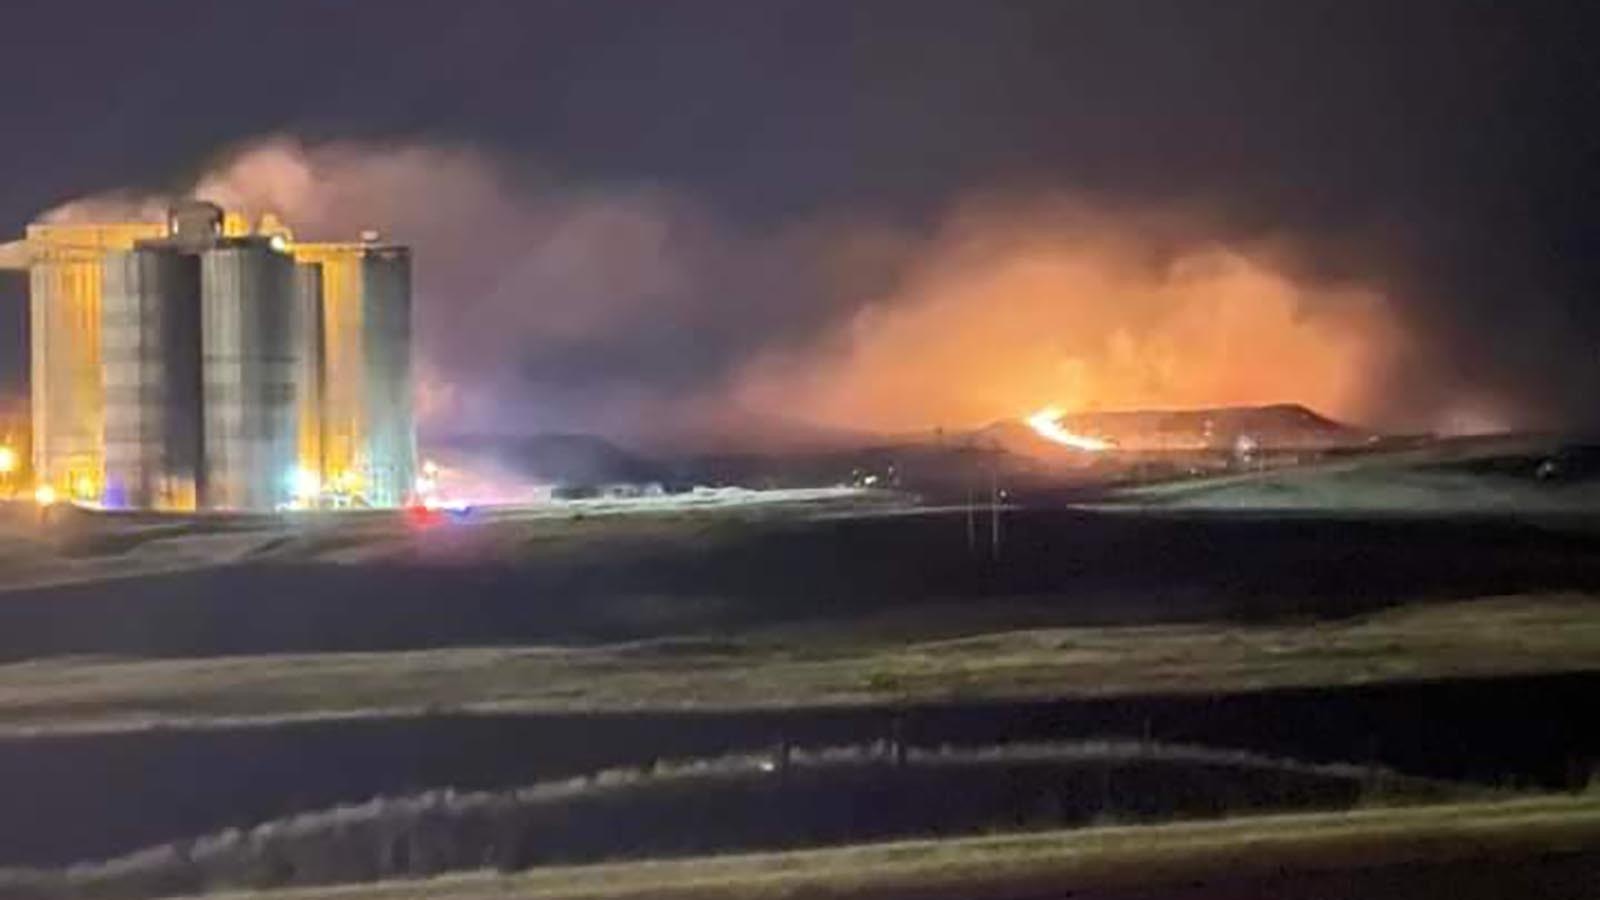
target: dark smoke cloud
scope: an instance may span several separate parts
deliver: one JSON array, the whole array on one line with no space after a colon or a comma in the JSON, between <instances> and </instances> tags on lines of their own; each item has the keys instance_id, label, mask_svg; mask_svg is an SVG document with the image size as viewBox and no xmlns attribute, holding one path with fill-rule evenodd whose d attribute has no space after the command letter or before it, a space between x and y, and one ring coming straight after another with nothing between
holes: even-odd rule
<instances>
[{"instance_id":1,"label":"dark smoke cloud","mask_svg":"<svg viewBox=\"0 0 1600 900\"><path fill-rule=\"evenodd\" d=\"M905 237L873 226L816 219L761 235L731 229L687 195L652 183L579 185L469 149L433 144L331 142L311 146L289 137L252 142L229 154L200 177L191 192L256 218L267 212L279 216L303 239L349 239L369 227L416 247L415 292L423 427L439 433L522 433L581 430L624 435L677 434L729 425L722 387L757 352L813 340L894 281L909 248ZM169 199L116 192L68 203L47 216L60 220L157 216Z\"/></svg>"},{"instance_id":2,"label":"dark smoke cloud","mask_svg":"<svg viewBox=\"0 0 1600 900\"><path fill-rule=\"evenodd\" d=\"M1512 339L1497 347L1476 319L1445 311L1473 310L1485 287L1431 274L1414 226L1312 227L1252 221L1247 208L1227 196L1178 202L1064 191L971 193L932 215L932 227L908 228L861 217L807 216L773 227L734 226L693 195L659 183L577 180L461 145L414 142L308 142L276 136L243 145L208 167L189 192L255 216L276 213L304 239L347 239L370 227L415 247L419 386L424 431L434 434L590 431L647 443L771 439L773 429L819 426L863 432L980 424L1049 404L1075 409L1303 401L1333 415L1398 429L1481 430L1570 419L1575 399L1547 384L1583 385L1588 377L1583 331L1568 334L1551 304L1506 305L1491 317ZM156 217L169 198L120 192L77 200L51 212L51 218Z\"/></svg>"},{"instance_id":3,"label":"dark smoke cloud","mask_svg":"<svg viewBox=\"0 0 1600 900\"><path fill-rule=\"evenodd\" d=\"M1204 210L1059 196L979 196L946 210L931 232L818 216L765 232L733 228L687 194L651 184L577 184L468 149L432 144L306 143L278 137L246 145L209 168L192 192L253 216L278 214L304 239L339 239L373 227L416 247L416 319L424 429L436 434L589 431L655 441L715 436L750 441L754 431L810 423L858 432L977 425L1051 404L1071 409L1299 401L1354 419L1385 413L1373 387L1401 361L1405 339L1381 286L1317 268L1320 256L1291 236L1245 234ZM88 198L52 212L57 219L156 214L166 200L122 194Z\"/></svg>"}]
</instances>

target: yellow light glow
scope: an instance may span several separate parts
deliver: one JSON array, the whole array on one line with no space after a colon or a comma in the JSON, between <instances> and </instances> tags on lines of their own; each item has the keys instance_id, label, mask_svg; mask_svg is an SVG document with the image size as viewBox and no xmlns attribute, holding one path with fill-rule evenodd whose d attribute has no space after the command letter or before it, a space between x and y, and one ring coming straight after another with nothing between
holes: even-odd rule
<instances>
[{"instance_id":1,"label":"yellow light glow","mask_svg":"<svg viewBox=\"0 0 1600 900\"><path fill-rule=\"evenodd\" d=\"M47 507L53 505L57 500L56 492L52 486L47 484L44 484L37 487L34 496L37 503L41 506Z\"/></svg>"},{"instance_id":2,"label":"yellow light glow","mask_svg":"<svg viewBox=\"0 0 1600 900\"><path fill-rule=\"evenodd\" d=\"M1108 441L1090 436L1078 434L1067 429L1061 423L1064 414L1057 408L1048 407L1031 415L1025 421L1039 436L1056 443L1076 449L1091 452L1098 452L1110 449L1113 445Z\"/></svg>"},{"instance_id":3,"label":"yellow light glow","mask_svg":"<svg viewBox=\"0 0 1600 900\"><path fill-rule=\"evenodd\" d=\"M316 408L302 408L302 423L318 422L315 456L302 446L302 459L313 459L324 472L337 473L359 469L367 430L363 401L365 395L364 314L363 306L365 246L358 244L292 243L290 248L297 262L321 264L323 347L321 389ZM326 479L337 490L351 494L359 485L334 475ZM302 427L302 435L312 435L311 428Z\"/></svg>"},{"instance_id":4,"label":"yellow light glow","mask_svg":"<svg viewBox=\"0 0 1600 900\"><path fill-rule=\"evenodd\" d=\"M314 500L322 491L321 479L315 471L304 468L296 468L291 476L291 493L297 500Z\"/></svg>"},{"instance_id":5,"label":"yellow light glow","mask_svg":"<svg viewBox=\"0 0 1600 900\"><path fill-rule=\"evenodd\" d=\"M101 324L104 259L108 250L130 250L138 240L165 237L166 223L34 224L27 227L27 241L34 262L30 285L36 302L31 367L36 429L32 445L39 451L37 476L58 485L69 485L68 473L85 469L97 472L103 464L104 394L101 359Z\"/></svg>"},{"instance_id":6,"label":"yellow light glow","mask_svg":"<svg viewBox=\"0 0 1600 900\"><path fill-rule=\"evenodd\" d=\"M12 447L0 445L0 475L8 475L16 471L18 463L18 457L16 452Z\"/></svg>"},{"instance_id":7,"label":"yellow light glow","mask_svg":"<svg viewBox=\"0 0 1600 900\"><path fill-rule=\"evenodd\" d=\"M86 475L80 475L73 482L73 494L76 499L84 500L93 499L97 496L98 492L95 480Z\"/></svg>"}]
</instances>

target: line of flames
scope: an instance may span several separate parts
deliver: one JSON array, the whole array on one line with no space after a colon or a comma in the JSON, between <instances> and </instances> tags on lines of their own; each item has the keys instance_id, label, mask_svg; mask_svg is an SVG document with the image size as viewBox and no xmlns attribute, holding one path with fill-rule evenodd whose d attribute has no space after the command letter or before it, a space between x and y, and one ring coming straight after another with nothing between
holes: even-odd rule
<instances>
[{"instance_id":1,"label":"line of flames","mask_svg":"<svg viewBox=\"0 0 1600 900\"><path fill-rule=\"evenodd\" d=\"M1042 438L1075 449L1090 452L1100 452L1112 449L1113 444L1103 439L1077 433L1065 428L1062 422L1064 415L1062 411L1053 407L1047 407L1026 418L1025 423Z\"/></svg>"}]
</instances>

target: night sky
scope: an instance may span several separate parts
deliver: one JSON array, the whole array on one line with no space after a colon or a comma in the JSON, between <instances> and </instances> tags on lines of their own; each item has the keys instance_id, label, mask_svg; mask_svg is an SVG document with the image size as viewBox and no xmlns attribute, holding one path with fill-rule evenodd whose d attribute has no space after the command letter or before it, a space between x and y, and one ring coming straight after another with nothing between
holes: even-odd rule
<instances>
[{"instance_id":1,"label":"night sky","mask_svg":"<svg viewBox=\"0 0 1600 900\"><path fill-rule=\"evenodd\" d=\"M635 333L616 321L544 342L536 326L498 349L514 359L493 379L497 390L536 397L528 428L618 428L616 419L574 413L595 396L700 396L766 351L824 343L862 308L906 281L906 258L925 256L953 208L976 197L1032 198L1061 192L1107 210L1201 209L1208 241L1285 240L1294 277L1323 285L1366 284L1382 291L1408 337L1376 376L1394 383L1372 415L1415 426L1458 391L1488 399L1506 424L1600 425L1600 53L1600 19L1587 3L1277 2L720 2L588 2L6 4L0 41L0 82L8 86L0 136L0 234L15 236L32 217L70 199L111 190L182 191L229 150L275 136L321 145L469 148L503 191L575 204L624 196L691 240L692 287L669 290ZM831 226L886 236L883 256L841 281L805 239ZM421 323L438 327L510 282L467 278L430 287ZM420 337L442 378L474 371L471 349ZM18 383L22 345L14 336L3 348L7 383ZM604 304L604 281L574 289L574 303ZM0 282L14 324L21 284ZM508 272L518 269L516 242L498 248ZM525 219L502 209L482 222ZM542 269L529 292L553 283Z\"/></svg>"}]
</instances>

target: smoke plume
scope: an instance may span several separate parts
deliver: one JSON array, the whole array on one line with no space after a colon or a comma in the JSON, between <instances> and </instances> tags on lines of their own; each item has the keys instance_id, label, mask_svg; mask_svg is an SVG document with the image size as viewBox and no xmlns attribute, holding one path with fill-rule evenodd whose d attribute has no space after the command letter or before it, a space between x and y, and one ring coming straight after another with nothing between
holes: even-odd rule
<instances>
[{"instance_id":1,"label":"smoke plume","mask_svg":"<svg viewBox=\"0 0 1600 900\"><path fill-rule=\"evenodd\" d=\"M819 344L768 354L749 369L739 391L749 404L791 404L815 419L842 424L911 429L937 424L970 426L1050 405L1081 410L1301 402L1333 415L1364 421L1379 409L1373 391L1403 345L1402 336L1383 295L1370 287L1298 281L1266 243L1229 245L1204 237L1204 223L1180 216L1103 211L1062 200L961 211L915 255L897 292L869 301Z\"/></svg>"},{"instance_id":2,"label":"smoke plume","mask_svg":"<svg viewBox=\"0 0 1600 900\"><path fill-rule=\"evenodd\" d=\"M988 198L956 205L931 229L913 230L862 219L810 220L759 233L732 224L684 193L654 183L580 185L527 165L452 146L301 142L276 137L234 151L196 179L191 193L255 215L275 212L303 239L349 239L369 227L415 248L416 323L422 427L433 434L589 431L636 439L751 438L786 422L874 432L976 425L1050 404L1067 410L1292 401L1358 421L1384 411L1374 394L1408 343L1381 284L1307 276L1303 249L1281 235L1239 235L1192 211L1115 208L1074 197ZM91 198L58 208L53 218L157 214L165 200L123 195Z\"/></svg>"}]
</instances>

